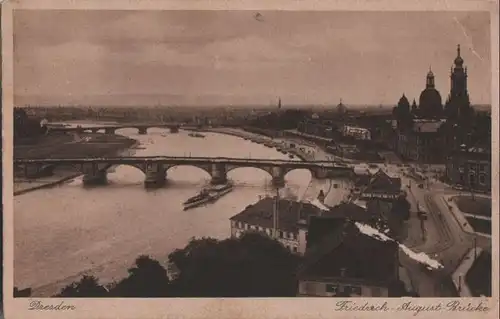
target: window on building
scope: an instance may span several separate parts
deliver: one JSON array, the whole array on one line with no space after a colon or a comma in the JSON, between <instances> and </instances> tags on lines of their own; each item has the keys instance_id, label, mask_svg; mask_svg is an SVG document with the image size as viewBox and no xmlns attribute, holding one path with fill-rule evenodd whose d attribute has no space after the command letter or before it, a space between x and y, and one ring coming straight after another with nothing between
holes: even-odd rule
<instances>
[{"instance_id":1,"label":"window on building","mask_svg":"<svg viewBox=\"0 0 500 319\"><path fill-rule=\"evenodd\" d=\"M486 179L485 174L480 174L479 177L479 182L481 185L485 185L486 183Z\"/></svg>"},{"instance_id":2,"label":"window on building","mask_svg":"<svg viewBox=\"0 0 500 319\"><path fill-rule=\"evenodd\" d=\"M238 227L236 225L237 223L235 221L231 221L231 226L234 227Z\"/></svg>"},{"instance_id":3,"label":"window on building","mask_svg":"<svg viewBox=\"0 0 500 319\"><path fill-rule=\"evenodd\" d=\"M338 287L336 285L328 284L326 286L326 292L334 294L337 294L338 290Z\"/></svg>"},{"instance_id":4,"label":"window on building","mask_svg":"<svg viewBox=\"0 0 500 319\"><path fill-rule=\"evenodd\" d=\"M303 286L304 286L305 293L307 294L311 294L315 292L315 284L312 282L305 282Z\"/></svg>"},{"instance_id":5,"label":"window on building","mask_svg":"<svg viewBox=\"0 0 500 319\"><path fill-rule=\"evenodd\" d=\"M486 170L486 165L484 164L479 164L479 171L481 172L485 172Z\"/></svg>"},{"instance_id":6,"label":"window on building","mask_svg":"<svg viewBox=\"0 0 500 319\"><path fill-rule=\"evenodd\" d=\"M362 290L360 286L350 286L352 295L356 295L361 296L362 294Z\"/></svg>"}]
</instances>

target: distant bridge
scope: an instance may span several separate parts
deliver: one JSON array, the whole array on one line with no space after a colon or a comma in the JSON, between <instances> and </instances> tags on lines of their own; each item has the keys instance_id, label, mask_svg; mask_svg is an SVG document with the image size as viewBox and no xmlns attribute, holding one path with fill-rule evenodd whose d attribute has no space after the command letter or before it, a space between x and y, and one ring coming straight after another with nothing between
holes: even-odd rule
<instances>
[{"instance_id":1,"label":"distant bridge","mask_svg":"<svg viewBox=\"0 0 500 319\"><path fill-rule=\"evenodd\" d=\"M168 123L146 124L137 124L131 123L129 124L113 125L91 126L92 127L85 126L69 127L53 126L48 124L50 131L57 132L76 132L80 133L87 132L97 133L102 130L106 134L115 134L116 130L128 128L137 129L139 134L147 134L149 128L160 128L169 129L172 133L178 132L179 128L186 125L179 123ZM190 125L189 128L195 128L195 125Z\"/></svg>"},{"instance_id":2,"label":"distant bridge","mask_svg":"<svg viewBox=\"0 0 500 319\"><path fill-rule=\"evenodd\" d=\"M223 184L227 182L227 173L236 168L251 167L263 170L271 176L273 185L282 187L285 183L285 175L289 172L296 169L308 169L315 178L322 179L337 176L349 176L354 173L353 167L334 163L330 161L301 161L279 160L219 157L215 158L205 157L178 157L156 156L152 157L111 157L89 158L48 158L18 159L14 160L15 173L22 174L29 179L52 174L55 167L72 167L83 174L84 183L88 185L95 184L105 184L107 180L106 176L108 168L118 165L127 165L140 169L145 175L145 187L160 187L165 184L168 170L176 166L195 166L210 174L212 184Z\"/></svg>"}]
</instances>

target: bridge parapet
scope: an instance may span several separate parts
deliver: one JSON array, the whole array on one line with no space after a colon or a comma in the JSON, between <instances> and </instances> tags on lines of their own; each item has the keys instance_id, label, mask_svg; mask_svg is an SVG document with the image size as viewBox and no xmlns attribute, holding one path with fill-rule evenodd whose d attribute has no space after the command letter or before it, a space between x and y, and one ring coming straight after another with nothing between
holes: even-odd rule
<instances>
[{"instance_id":1,"label":"bridge parapet","mask_svg":"<svg viewBox=\"0 0 500 319\"><path fill-rule=\"evenodd\" d=\"M123 129L132 128L137 129L139 134L147 134L147 130L151 128L164 128L168 130L173 133L177 133L184 124L178 123L171 123L149 124L135 124L131 123L133 124L115 125L98 126L86 127L81 126L75 127L55 127L51 126L49 130L56 132L73 132L82 133L86 131L96 133L102 131L106 134L115 134L116 130Z\"/></svg>"},{"instance_id":2,"label":"bridge parapet","mask_svg":"<svg viewBox=\"0 0 500 319\"><path fill-rule=\"evenodd\" d=\"M84 176L84 182L88 184L102 184L106 182L106 173L110 167L118 165L126 165L133 166L145 173L145 186L150 187L159 187L165 184L168 170L173 167L181 165L195 166L210 174L212 184L222 184L227 182L227 174L236 168L249 167L257 168L267 172L271 176L273 184L277 186L283 186L285 182L285 175L295 169L308 169L315 178L326 178L343 176L347 177L353 175L353 168L345 166L336 166L330 162L312 162L275 160L231 158L181 157L172 157L158 156L154 157L114 157L92 158L36 159L15 159L15 165L22 168L26 177L34 178L46 174L50 175L54 167L60 165L76 167Z\"/></svg>"}]
</instances>

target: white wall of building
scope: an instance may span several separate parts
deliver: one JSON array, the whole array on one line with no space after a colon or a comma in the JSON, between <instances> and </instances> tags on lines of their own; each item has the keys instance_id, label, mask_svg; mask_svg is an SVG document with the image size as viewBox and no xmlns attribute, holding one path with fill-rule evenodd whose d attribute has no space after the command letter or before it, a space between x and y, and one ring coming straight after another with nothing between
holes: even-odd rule
<instances>
[{"instance_id":1,"label":"white wall of building","mask_svg":"<svg viewBox=\"0 0 500 319\"><path fill-rule=\"evenodd\" d=\"M305 244L306 243L300 243L300 238L299 233L289 232L282 231L278 229L277 234L277 240L289 250L294 253L298 253L303 254L305 250ZM231 236L238 238L246 231L256 231L267 235L272 237L273 231L271 228L265 228L257 225L253 225L236 221L231 221ZM304 247L303 251L299 250L302 246Z\"/></svg>"},{"instance_id":2,"label":"white wall of building","mask_svg":"<svg viewBox=\"0 0 500 319\"><path fill-rule=\"evenodd\" d=\"M333 281L300 281L298 295L301 296L335 297L338 293L342 293L347 286L351 292L351 296L356 297L388 297L389 293L388 288L384 287L355 283L351 284L345 282L347 281L340 282L332 280Z\"/></svg>"}]
</instances>

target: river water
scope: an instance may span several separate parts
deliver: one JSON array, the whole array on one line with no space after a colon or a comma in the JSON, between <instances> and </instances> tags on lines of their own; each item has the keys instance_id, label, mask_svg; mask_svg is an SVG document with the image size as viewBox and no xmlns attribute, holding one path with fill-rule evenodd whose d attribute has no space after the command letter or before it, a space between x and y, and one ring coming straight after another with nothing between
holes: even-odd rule
<instances>
[{"instance_id":1,"label":"river water","mask_svg":"<svg viewBox=\"0 0 500 319\"><path fill-rule=\"evenodd\" d=\"M204 207L183 211L182 202L199 191L210 182L209 174L198 168L186 166L174 167L167 172L168 185L158 190L146 190L143 185L145 175L136 168L122 165L114 168L108 174L109 185L95 188L82 188L82 178L77 178L60 186L34 191L15 197L14 210L15 247L14 256L14 285L20 288L32 287L35 295L48 296L55 293L63 286L77 279L86 273L98 276L104 283L123 278L134 261L141 254L148 254L166 265L168 254L177 248L183 248L191 238L207 236L223 240L230 236L230 217L238 213L248 205L259 200L261 196L271 195L275 192L270 184L271 177L265 172L254 168L239 168L228 173L228 178L235 182L234 190L214 203ZM139 135L135 129L122 129L116 133L129 136L140 142L140 148L132 151L138 156L170 156L245 157L269 159L288 159L288 157L273 149L233 136L206 132L206 138L192 138L184 131L174 134L162 129L149 129L147 135ZM321 188L327 192L328 184L324 181L315 181L308 170L294 170L285 175L286 185L280 192L283 197L310 199L316 196Z\"/></svg>"}]
</instances>

